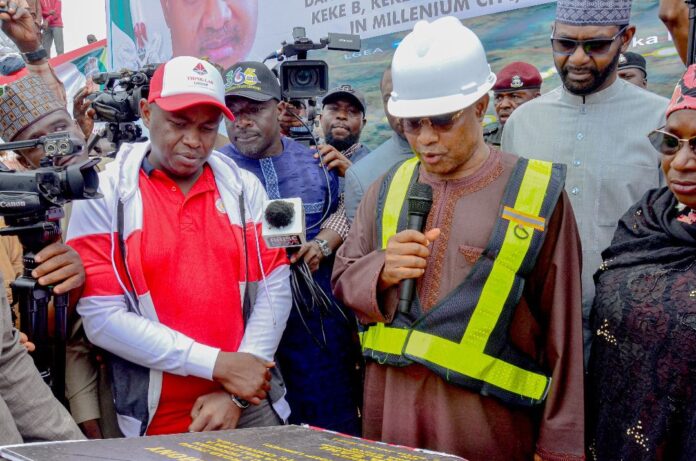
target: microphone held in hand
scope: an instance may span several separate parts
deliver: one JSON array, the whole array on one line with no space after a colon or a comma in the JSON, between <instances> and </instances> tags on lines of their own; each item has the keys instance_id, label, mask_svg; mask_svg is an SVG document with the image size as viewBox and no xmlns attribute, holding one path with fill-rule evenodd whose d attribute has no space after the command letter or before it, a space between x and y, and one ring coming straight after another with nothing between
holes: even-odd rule
<instances>
[{"instance_id":1,"label":"microphone held in hand","mask_svg":"<svg viewBox=\"0 0 696 461\"><path fill-rule=\"evenodd\" d=\"M300 198L285 198L287 199L269 200L264 203L264 210L262 222L262 235L266 244L270 248L285 248L298 247L306 242L306 235L304 209Z\"/></svg>"},{"instance_id":2,"label":"microphone held in hand","mask_svg":"<svg viewBox=\"0 0 696 461\"><path fill-rule=\"evenodd\" d=\"M281 200L276 200L269 203L264 213L265 219L272 228L282 228L287 226L292 223L292 221L295 215L295 211L292 203Z\"/></svg>"},{"instance_id":3,"label":"microphone held in hand","mask_svg":"<svg viewBox=\"0 0 696 461\"><path fill-rule=\"evenodd\" d=\"M423 232L427 218L432 206L432 189L430 185L415 182L410 188L408 194L408 216L407 229ZM416 279L405 279L400 282L398 310L402 313L407 313L410 309L415 291Z\"/></svg>"}]
</instances>

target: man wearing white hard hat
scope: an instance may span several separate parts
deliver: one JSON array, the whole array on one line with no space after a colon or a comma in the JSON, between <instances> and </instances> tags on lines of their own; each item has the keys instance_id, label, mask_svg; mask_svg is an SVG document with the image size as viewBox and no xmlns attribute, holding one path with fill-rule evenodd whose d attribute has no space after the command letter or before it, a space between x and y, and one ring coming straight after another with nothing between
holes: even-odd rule
<instances>
[{"instance_id":1,"label":"man wearing white hard hat","mask_svg":"<svg viewBox=\"0 0 696 461\"><path fill-rule=\"evenodd\" d=\"M485 145L480 123L489 102L488 92L496 82L478 37L452 16L429 23L420 22L396 49L392 66L393 89L387 110L403 120L405 136L417 157L398 164L371 186L361 203L346 242L338 252L333 277L336 296L355 311L362 325L361 341L366 362L363 435L368 438L452 453L470 460L584 460L584 434L580 267L580 246L572 209L563 190L565 167L517 157ZM428 213L423 232L412 230L411 222L417 211ZM407 299L404 280L416 279L415 297ZM432 208L427 212L428 189L432 189Z\"/></svg>"},{"instance_id":2,"label":"man wearing white hard hat","mask_svg":"<svg viewBox=\"0 0 696 461\"><path fill-rule=\"evenodd\" d=\"M119 426L125 436L135 436L280 424L289 414L282 387L270 387L272 361L290 312L289 265L284 252L266 248L258 233L266 193L257 179L213 148L222 117L234 118L224 102L224 82L218 70L208 63L185 55L160 66L152 77L148 99L140 100L140 114L152 137L148 143L124 144L113 162L100 175L101 198L74 205L67 242L77 250L85 264L86 281L77 309L90 342L106 350Z\"/></svg>"}]
</instances>

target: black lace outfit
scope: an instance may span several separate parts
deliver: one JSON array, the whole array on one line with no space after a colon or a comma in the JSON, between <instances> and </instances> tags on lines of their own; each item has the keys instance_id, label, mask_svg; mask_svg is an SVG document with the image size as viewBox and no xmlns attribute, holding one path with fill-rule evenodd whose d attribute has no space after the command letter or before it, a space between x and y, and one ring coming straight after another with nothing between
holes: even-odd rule
<instances>
[{"instance_id":1,"label":"black lace outfit","mask_svg":"<svg viewBox=\"0 0 696 461\"><path fill-rule=\"evenodd\" d=\"M595 276L597 289L591 322L594 336L589 368L587 400L587 417L588 459L617 461L649 460L696 461L696 225L680 222L677 218L681 213L674 195L666 188L649 191L620 221L611 246L602 254L604 263Z\"/></svg>"}]
</instances>

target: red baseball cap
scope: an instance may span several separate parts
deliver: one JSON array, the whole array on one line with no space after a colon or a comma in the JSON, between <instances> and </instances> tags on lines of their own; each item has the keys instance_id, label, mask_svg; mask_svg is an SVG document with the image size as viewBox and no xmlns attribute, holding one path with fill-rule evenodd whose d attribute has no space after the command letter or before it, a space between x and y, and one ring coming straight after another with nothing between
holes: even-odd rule
<instances>
[{"instance_id":1,"label":"red baseball cap","mask_svg":"<svg viewBox=\"0 0 696 461\"><path fill-rule=\"evenodd\" d=\"M228 119L234 120L234 116L226 106L224 99L225 87L221 74L212 64L196 58L187 56L178 56L159 66L151 79L148 102L157 104L162 109L169 112L177 111L199 105L211 105L220 109Z\"/></svg>"}]
</instances>

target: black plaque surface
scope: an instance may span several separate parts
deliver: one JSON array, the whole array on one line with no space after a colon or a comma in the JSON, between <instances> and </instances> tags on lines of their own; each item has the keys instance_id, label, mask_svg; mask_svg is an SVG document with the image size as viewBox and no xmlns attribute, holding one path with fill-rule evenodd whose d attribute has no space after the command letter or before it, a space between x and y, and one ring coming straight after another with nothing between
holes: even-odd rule
<instances>
[{"instance_id":1,"label":"black plaque surface","mask_svg":"<svg viewBox=\"0 0 696 461\"><path fill-rule=\"evenodd\" d=\"M461 458L374 442L321 430L298 426L279 426L277 427L246 429L212 432L120 439L29 444L0 448L0 454L3 458L14 461L84 461L89 460L102 461L163 461L167 460L190 461L408 461L455 460Z\"/></svg>"}]
</instances>

